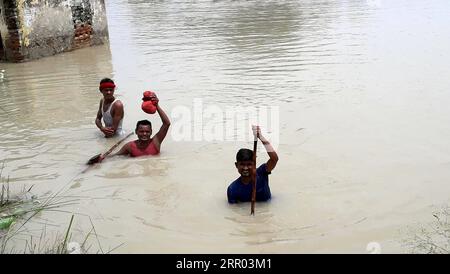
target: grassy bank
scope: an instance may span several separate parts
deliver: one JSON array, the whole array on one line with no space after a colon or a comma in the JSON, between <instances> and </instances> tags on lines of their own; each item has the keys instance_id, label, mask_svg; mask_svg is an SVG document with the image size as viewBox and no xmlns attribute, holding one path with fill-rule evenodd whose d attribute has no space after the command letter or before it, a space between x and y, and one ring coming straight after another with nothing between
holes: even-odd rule
<instances>
[{"instance_id":1,"label":"grassy bank","mask_svg":"<svg viewBox=\"0 0 450 274\"><path fill-rule=\"evenodd\" d=\"M7 253L33 253L67 254L88 253L93 245L88 245L89 239L94 235L99 248L91 253L104 253L101 247L93 223L89 232L82 238L81 242L76 242L72 241L73 227L75 215L68 211L63 210L67 206L77 204L79 198L72 197L63 195L62 191L57 191L56 193L38 197L32 193L33 186L26 188L12 190L8 177L3 179L2 174L4 164L0 169L0 254ZM62 233L58 232L53 236L49 233L45 224L40 226L42 228L39 234L29 232L27 227L37 215L45 211L46 212L50 211L67 213L68 217L68 222Z\"/></svg>"}]
</instances>

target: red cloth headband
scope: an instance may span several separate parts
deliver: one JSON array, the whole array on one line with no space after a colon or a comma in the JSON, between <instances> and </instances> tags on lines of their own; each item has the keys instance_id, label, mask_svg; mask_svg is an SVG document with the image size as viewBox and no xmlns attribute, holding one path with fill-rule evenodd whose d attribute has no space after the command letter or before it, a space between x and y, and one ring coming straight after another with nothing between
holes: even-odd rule
<instances>
[{"instance_id":1,"label":"red cloth headband","mask_svg":"<svg viewBox=\"0 0 450 274\"><path fill-rule=\"evenodd\" d=\"M106 88L110 88L114 89L116 87L114 83L109 82L105 82L105 83L100 84L100 90L102 90Z\"/></svg>"}]
</instances>

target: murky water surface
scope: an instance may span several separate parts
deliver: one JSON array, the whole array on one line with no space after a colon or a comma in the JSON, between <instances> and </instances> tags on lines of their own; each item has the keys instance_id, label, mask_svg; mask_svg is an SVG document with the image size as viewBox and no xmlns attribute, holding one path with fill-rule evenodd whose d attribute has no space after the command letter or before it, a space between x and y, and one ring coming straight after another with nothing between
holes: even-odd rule
<instances>
[{"instance_id":1,"label":"murky water surface","mask_svg":"<svg viewBox=\"0 0 450 274\"><path fill-rule=\"evenodd\" d=\"M430 220L433 206L448 202L450 191L450 107L450 66L449 6L447 1L383 1L255 1L178 1L107 0L110 45L80 50L23 64L0 64L0 154L5 163L2 177L10 175L10 183L32 185L37 194L64 189L62 195L77 197L77 204L63 209L76 214L76 230L88 232L92 221L104 249L121 246L113 252L187 253L196 252L236 253L365 252L368 242L379 242L383 252L404 252L400 244L403 229L418 222ZM214 105L221 109L231 106L244 107L259 105L279 107L279 163L270 178L273 200L268 203L257 204L255 217L249 217L249 204L229 206L226 200L226 187L238 176L234 166L235 152L242 147L252 147L251 142L194 140L177 142L169 133L159 157L131 159L118 158L107 161L84 174L79 174L90 157L109 148L118 139L103 139L94 124L100 94L96 89L102 77L112 77L118 86L116 96L125 103L124 129L132 131L137 120L150 118L139 109L143 90L152 89L160 96L161 104L168 113L182 105L192 110L194 99L201 99L204 107ZM38 228L42 223L57 224L63 229L71 214L46 212L30 225ZM257 157L259 164L268 159L261 146ZM160 121L156 116L151 116L154 127L159 129Z\"/></svg>"}]
</instances>

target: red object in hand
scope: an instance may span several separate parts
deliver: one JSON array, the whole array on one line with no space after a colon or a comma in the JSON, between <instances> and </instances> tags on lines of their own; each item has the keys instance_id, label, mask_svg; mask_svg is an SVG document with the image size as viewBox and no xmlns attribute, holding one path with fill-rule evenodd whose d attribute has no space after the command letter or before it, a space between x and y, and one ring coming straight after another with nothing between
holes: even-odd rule
<instances>
[{"instance_id":1,"label":"red object in hand","mask_svg":"<svg viewBox=\"0 0 450 274\"><path fill-rule=\"evenodd\" d=\"M143 94L143 99L142 97L143 102L141 107L143 111L149 114L154 114L157 110L157 101L151 100L157 97L156 96L154 92L150 91L145 91Z\"/></svg>"}]
</instances>

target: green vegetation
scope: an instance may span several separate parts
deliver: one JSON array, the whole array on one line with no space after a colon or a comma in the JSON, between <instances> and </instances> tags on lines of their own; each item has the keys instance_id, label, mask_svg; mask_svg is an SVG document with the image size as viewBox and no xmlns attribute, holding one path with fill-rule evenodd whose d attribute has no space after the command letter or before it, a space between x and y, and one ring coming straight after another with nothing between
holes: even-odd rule
<instances>
[{"instance_id":1,"label":"green vegetation","mask_svg":"<svg viewBox=\"0 0 450 274\"><path fill-rule=\"evenodd\" d=\"M71 214L70 221L62 236L57 234L54 238L47 234L47 229L45 225L42 229L39 237L34 237L26 233L25 226L38 214L44 211L54 211L68 213L70 212L62 210L66 206L76 204L78 200L71 197L62 195L62 190L39 199L31 193L32 186L27 189L23 189L11 195L9 176L5 181L1 175L4 167L0 168L0 183L1 187L0 198L0 254L7 253L25 253L34 254L38 253L55 254L73 254L88 253L93 245L88 245L89 239L94 235L100 250L92 253L107 253L111 252L118 247L106 252L102 249L96 232L91 219L91 227L90 231L84 237L81 243L72 241L72 230L75 215ZM16 241L19 238L23 239L24 234L26 239L23 247L19 252L14 248L20 240Z\"/></svg>"}]
</instances>

